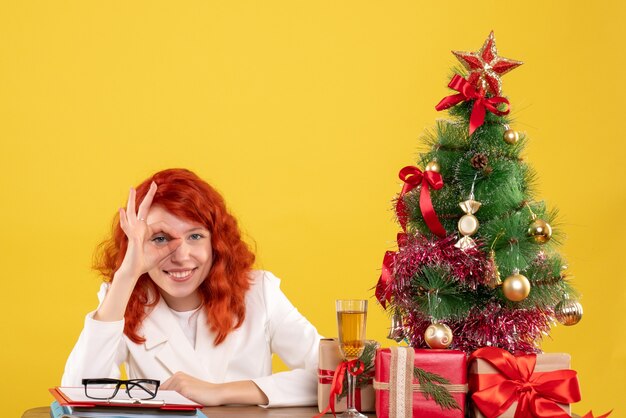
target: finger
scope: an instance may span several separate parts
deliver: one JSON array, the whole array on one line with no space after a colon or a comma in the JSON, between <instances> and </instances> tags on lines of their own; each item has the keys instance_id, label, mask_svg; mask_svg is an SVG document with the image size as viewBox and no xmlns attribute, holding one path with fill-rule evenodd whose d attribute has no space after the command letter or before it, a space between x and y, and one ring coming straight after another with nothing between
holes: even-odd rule
<instances>
[{"instance_id":1,"label":"finger","mask_svg":"<svg viewBox=\"0 0 626 418\"><path fill-rule=\"evenodd\" d=\"M135 202L136 196L136 190L133 188L131 188L129 193L129 197L128 199L126 212L128 221L132 223L132 221L136 220Z\"/></svg>"},{"instance_id":2,"label":"finger","mask_svg":"<svg viewBox=\"0 0 626 418\"><path fill-rule=\"evenodd\" d=\"M137 217L141 220L142 219L146 219L154 197L157 190L157 184L153 181L150 186L149 190L146 195L142 201L140 205L137 213Z\"/></svg>"},{"instance_id":3,"label":"finger","mask_svg":"<svg viewBox=\"0 0 626 418\"><path fill-rule=\"evenodd\" d=\"M169 257L180 247L182 243L182 239L178 238L174 238L167 241L164 246L158 247L154 247L154 252L156 263L159 264Z\"/></svg>"},{"instance_id":4,"label":"finger","mask_svg":"<svg viewBox=\"0 0 626 418\"><path fill-rule=\"evenodd\" d=\"M126 214L123 208L119 208L119 216L120 226L125 233L127 233L128 224L126 216Z\"/></svg>"},{"instance_id":5,"label":"finger","mask_svg":"<svg viewBox=\"0 0 626 418\"><path fill-rule=\"evenodd\" d=\"M167 240L156 243L151 240L146 240L145 243L146 244L145 251L149 251L158 262L162 261L173 253L179 248L182 243L182 239L178 238L167 238Z\"/></svg>"},{"instance_id":6,"label":"finger","mask_svg":"<svg viewBox=\"0 0 626 418\"><path fill-rule=\"evenodd\" d=\"M169 378L164 382L160 384L159 389L166 390L171 390L173 376Z\"/></svg>"},{"instance_id":7,"label":"finger","mask_svg":"<svg viewBox=\"0 0 626 418\"><path fill-rule=\"evenodd\" d=\"M150 245L146 247L146 251L150 251L153 254L154 260L157 264L162 262L176 251L182 243L182 238L178 236L177 232L166 223L162 221L161 221L148 225L149 232L146 236L146 243ZM166 236L166 241L162 243L158 244L151 242L152 238L158 234L162 234Z\"/></svg>"},{"instance_id":8,"label":"finger","mask_svg":"<svg viewBox=\"0 0 626 418\"><path fill-rule=\"evenodd\" d=\"M160 385L159 389L170 390L176 390L178 387L178 383L182 377L183 379L185 374L181 372L177 372L173 374L173 375Z\"/></svg>"},{"instance_id":9,"label":"finger","mask_svg":"<svg viewBox=\"0 0 626 418\"><path fill-rule=\"evenodd\" d=\"M179 239L181 238L177 233L170 225L163 221L159 221L149 225L150 235L153 235L159 233L165 233L171 239Z\"/></svg>"},{"instance_id":10,"label":"finger","mask_svg":"<svg viewBox=\"0 0 626 418\"><path fill-rule=\"evenodd\" d=\"M182 243L182 239L176 238L167 242L164 247L158 248L157 252L158 256L158 263L160 263L170 256L180 247Z\"/></svg>"}]
</instances>

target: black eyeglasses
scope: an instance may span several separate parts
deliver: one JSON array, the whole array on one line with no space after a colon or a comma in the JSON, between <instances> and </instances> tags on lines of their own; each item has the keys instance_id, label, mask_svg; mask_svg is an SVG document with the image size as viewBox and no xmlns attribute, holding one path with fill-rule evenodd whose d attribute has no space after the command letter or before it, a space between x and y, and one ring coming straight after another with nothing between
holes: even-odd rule
<instances>
[{"instance_id":1,"label":"black eyeglasses","mask_svg":"<svg viewBox=\"0 0 626 418\"><path fill-rule=\"evenodd\" d=\"M82 383L85 388L85 395L91 399L102 400L109 400L114 398L123 385L126 392L131 399L146 400L155 398L160 384L160 380L146 379L139 379L123 380L107 378L95 378L93 379L82 379Z\"/></svg>"}]
</instances>

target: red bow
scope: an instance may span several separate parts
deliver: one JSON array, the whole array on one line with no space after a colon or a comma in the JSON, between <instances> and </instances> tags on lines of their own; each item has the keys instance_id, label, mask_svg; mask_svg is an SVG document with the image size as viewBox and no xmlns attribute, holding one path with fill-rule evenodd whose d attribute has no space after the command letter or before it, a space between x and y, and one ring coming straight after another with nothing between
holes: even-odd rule
<instances>
[{"instance_id":1,"label":"red bow","mask_svg":"<svg viewBox=\"0 0 626 418\"><path fill-rule=\"evenodd\" d=\"M493 347L485 347L477 350L471 355L470 360L479 359L485 360L498 370L500 374L478 374L472 376L470 385L474 391L472 399L480 411L488 418L501 416L516 401L518 402L514 417L519 418L531 417L540 418L567 418L571 417L557 403L568 403L578 402L581 398L576 372L572 370L559 370L547 372L534 372L536 361L536 354L524 355L516 357L504 350Z\"/></svg>"},{"instance_id":2,"label":"red bow","mask_svg":"<svg viewBox=\"0 0 626 418\"><path fill-rule=\"evenodd\" d=\"M376 286L375 295L377 299L384 309L386 309L386 303L390 302L392 290L391 285L393 278L393 266L397 252L387 251L385 254L382 266L381 276L380 276ZM399 249L406 245L408 239L407 234L402 232L397 234L397 243Z\"/></svg>"},{"instance_id":3,"label":"red bow","mask_svg":"<svg viewBox=\"0 0 626 418\"><path fill-rule=\"evenodd\" d=\"M385 254L382 266L382 270L381 275L376 286L375 295L377 299L384 309L386 309L386 303L391 300L391 288L393 265L395 258L396 253L388 250Z\"/></svg>"},{"instance_id":4,"label":"red bow","mask_svg":"<svg viewBox=\"0 0 626 418\"><path fill-rule=\"evenodd\" d=\"M399 173L399 178L405 183L396 204L396 212L400 223L403 229L406 230L407 217L406 208L403 198L404 195L421 184L420 201L420 208L423 217L429 229L435 234L441 237L446 237L446 232L441 224L433 207L430 195L430 188L437 190L443 188L443 180L441 174L435 171L430 171L422 172L418 167L408 166L401 169Z\"/></svg>"},{"instance_id":5,"label":"red bow","mask_svg":"<svg viewBox=\"0 0 626 418\"><path fill-rule=\"evenodd\" d=\"M470 118L469 129L469 134L472 135L476 129L483 124L487 110L497 115L502 116L509 113L509 102L506 98L498 96L487 98L483 90L477 90L465 79L459 75L455 75L447 86L460 93L445 97L435 107L437 111L444 110L454 106L459 103L465 101L474 100L474 102ZM495 106L501 103L506 103L506 110L502 111Z\"/></svg>"},{"instance_id":6,"label":"red bow","mask_svg":"<svg viewBox=\"0 0 626 418\"><path fill-rule=\"evenodd\" d=\"M343 387L343 383L346 373L350 373L351 375L356 376L363 373L365 366L361 360L355 359L356 360L345 361L340 363L335 370L332 380L329 399L329 403L327 407L313 418L319 418L326 414L330 408L336 418L335 407L335 398L341 394Z\"/></svg>"}]
</instances>

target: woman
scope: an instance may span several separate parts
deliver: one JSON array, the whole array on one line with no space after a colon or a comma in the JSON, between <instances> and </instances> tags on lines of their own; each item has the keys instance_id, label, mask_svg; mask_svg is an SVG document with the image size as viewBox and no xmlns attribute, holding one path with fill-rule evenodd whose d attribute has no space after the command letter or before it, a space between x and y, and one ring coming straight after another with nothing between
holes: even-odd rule
<instances>
[{"instance_id":1,"label":"woman","mask_svg":"<svg viewBox=\"0 0 626 418\"><path fill-rule=\"evenodd\" d=\"M147 378L161 380L161 389L175 390L202 405L251 404L275 406L316 404L316 379L319 336L314 328L291 304L279 288L279 280L270 273L251 269L255 258L241 238L235 219L227 212L223 199L212 187L189 170L171 169L157 173L130 191L127 208L119 210L119 219L114 222L113 237L99 246L101 255L95 267L106 277L99 293L100 304L97 310L87 315L83 331L67 362L62 380L62 386L80 386L83 378L120 377L120 364L125 363L129 378ZM271 353L279 355L291 371L271 374Z\"/></svg>"}]
</instances>

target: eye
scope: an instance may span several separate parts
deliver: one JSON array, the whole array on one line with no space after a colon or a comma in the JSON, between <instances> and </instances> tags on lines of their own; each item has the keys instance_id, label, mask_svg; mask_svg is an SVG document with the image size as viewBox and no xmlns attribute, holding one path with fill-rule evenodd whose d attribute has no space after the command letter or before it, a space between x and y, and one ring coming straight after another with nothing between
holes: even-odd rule
<instances>
[{"instance_id":1,"label":"eye","mask_svg":"<svg viewBox=\"0 0 626 418\"><path fill-rule=\"evenodd\" d=\"M168 240L168 238L164 235L155 235L151 240L154 244L159 245L165 244Z\"/></svg>"},{"instance_id":2,"label":"eye","mask_svg":"<svg viewBox=\"0 0 626 418\"><path fill-rule=\"evenodd\" d=\"M205 237L203 235L198 233L193 233L195 234L191 234L189 238L192 240L199 240Z\"/></svg>"}]
</instances>

